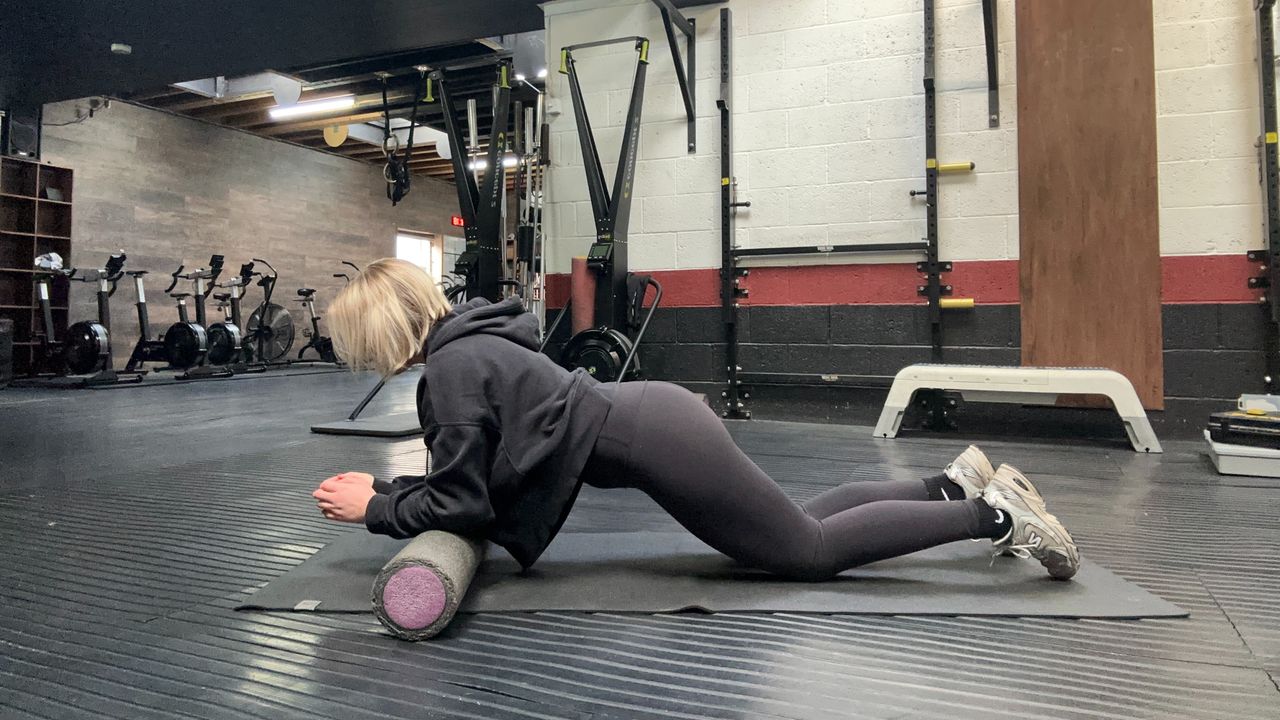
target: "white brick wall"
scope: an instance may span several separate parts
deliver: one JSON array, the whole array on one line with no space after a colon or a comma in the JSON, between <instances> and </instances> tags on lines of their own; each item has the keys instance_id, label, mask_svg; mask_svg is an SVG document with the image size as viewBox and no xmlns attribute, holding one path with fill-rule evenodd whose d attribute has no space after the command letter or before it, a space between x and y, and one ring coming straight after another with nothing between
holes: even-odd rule
<instances>
[{"instance_id":1,"label":"white brick wall","mask_svg":"<svg viewBox=\"0 0 1280 720\"><path fill-rule=\"evenodd\" d=\"M1253 0L1155 0L1155 30L1162 253L1169 255L1200 254L1237 254L1262 246L1263 215L1256 146L1260 131Z\"/></svg>"},{"instance_id":2,"label":"white brick wall","mask_svg":"<svg viewBox=\"0 0 1280 720\"><path fill-rule=\"evenodd\" d=\"M742 198L753 205L739 214L738 243L751 247L817 243L891 242L918 239L923 233L924 207L907 192L923 188L922 16L920 0L730 0L735 25L734 74L735 173ZM698 23L698 153L687 154L684 112L658 12L648 0L562 0L546 4L553 163L549 188L550 268L567 272L571 256L585 253L593 233L567 84L555 71L563 45L639 33L652 40L631 225L631 265L636 270L713 267L719 265L718 68L718 7L686 10ZM1254 144L1258 134L1252 0L1154 0L1162 247L1165 254L1238 253L1261 244L1261 215ZM939 152L941 162L975 161L976 173L943 178L940 227L943 258L960 260L1017 258L1018 230L1014 0L999 0L1002 126L988 129L981 0L938 0L937 45ZM626 47L578 52L578 68L611 182L635 55Z\"/></svg>"}]
</instances>

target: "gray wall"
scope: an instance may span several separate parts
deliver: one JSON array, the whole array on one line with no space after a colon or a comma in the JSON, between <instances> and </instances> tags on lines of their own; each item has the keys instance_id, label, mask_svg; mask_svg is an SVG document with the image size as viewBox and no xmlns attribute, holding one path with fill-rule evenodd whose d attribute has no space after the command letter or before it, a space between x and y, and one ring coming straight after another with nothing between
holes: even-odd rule
<instances>
[{"instance_id":1,"label":"gray wall","mask_svg":"<svg viewBox=\"0 0 1280 720\"><path fill-rule=\"evenodd\" d=\"M294 353L305 341L301 335L306 319L295 295L297 287L317 287L321 313L342 282L331 277L345 259L361 264L394 254L394 235L399 228L442 235L450 231L450 216L457 212L456 192L448 183L418 177L407 200L393 208L386 198L381 168L116 101L109 109L80 124L45 127L43 161L74 169L73 266L98 267L110 253L123 247L129 255L128 268L151 270L147 287L153 335L177 319L172 302L161 293L179 262L191 268L205 266L212 253L226 255L226 276L254 256L269 260L281 274L275 300L292 312L298 330ZM113 348L118 359L126 359L137 337L133 288L123 282L112 302ZM96 316L93 287L73 282L70 322ZM56 123L74 117L71 103L48 106L45 123ZM246 315L257 303L261 294L255 286L245 300Z\"/></svg>"}]
</instances>

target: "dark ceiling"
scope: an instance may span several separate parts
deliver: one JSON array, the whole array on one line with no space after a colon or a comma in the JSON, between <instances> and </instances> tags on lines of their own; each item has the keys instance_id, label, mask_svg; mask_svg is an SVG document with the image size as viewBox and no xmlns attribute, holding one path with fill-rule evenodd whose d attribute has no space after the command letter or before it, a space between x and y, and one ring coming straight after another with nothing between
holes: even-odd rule
<instances>
[{"instance_id":1,"label":"dark ceiling","mask_svg":"<svg viewBox=\"0 0 1280 720\"><path fill-rule=\"evenodd\" d=\"M203 0L9 0L0 13L0 107L13 107L95 95L122 95L196 78L250 74L269 68L311 67L340 61L379 56L543 28L543 15L535 0ZM132 55L116 55L110 51L112 42L132 45Z\"/></svg>"},{"instance_id":2,"label":"dark ceiling","mask_svg":"<svg viewBox=\"0 0 1280 720\"><path fill-rule=\"evenodd\" d=\"M217 0L5 0L0 11L0 108L24 106L96 95L121 95L197 78L244 75L268 69L317 66L542 29L545 20L536 0ZM132 45L130 56L111 54L112 42ZM675 7L713 4L715 0L672 0Z\"/></svg>"}]
</instances>

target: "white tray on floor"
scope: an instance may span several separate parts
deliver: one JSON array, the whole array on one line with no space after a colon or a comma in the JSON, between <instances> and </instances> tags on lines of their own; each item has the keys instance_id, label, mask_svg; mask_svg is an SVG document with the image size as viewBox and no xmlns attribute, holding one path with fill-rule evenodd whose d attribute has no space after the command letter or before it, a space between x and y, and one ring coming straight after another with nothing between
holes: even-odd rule
<instances>
[{"instance_id":1,"label":"white tray on floor","mask_svg":"<svg viewBox=\"0 0 1280 720\"><path fill-rule=\"evenodd\" d=\"M1267 477L1280 477L1280 450L1249 446L1219 443L1212 440L1209 431L1205 430L1204 435L1209 447L1209 454L1219 474Z\"/></svg>"}]
</instances>

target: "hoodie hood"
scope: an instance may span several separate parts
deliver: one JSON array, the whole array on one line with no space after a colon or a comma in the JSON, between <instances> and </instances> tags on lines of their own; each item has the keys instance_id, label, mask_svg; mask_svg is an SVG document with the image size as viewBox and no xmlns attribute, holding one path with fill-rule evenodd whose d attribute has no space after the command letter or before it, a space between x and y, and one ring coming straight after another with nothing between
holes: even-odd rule
<instances>
[{"instance_id":1,"label":"hoodie hood","mask_svg":"<svg viewBox=\"0 0 1280 720\"><path fill-rule=\"evenodd\" d=\"M520 298L510 298L494 304L483 298L476 298L456 306L436 323L427 337L427 355L431 354L458 338L476 334L496 335L535 351L540 347L538 336L538 323L533 314L527 313Z\"/></svg>"}]
</instances>

